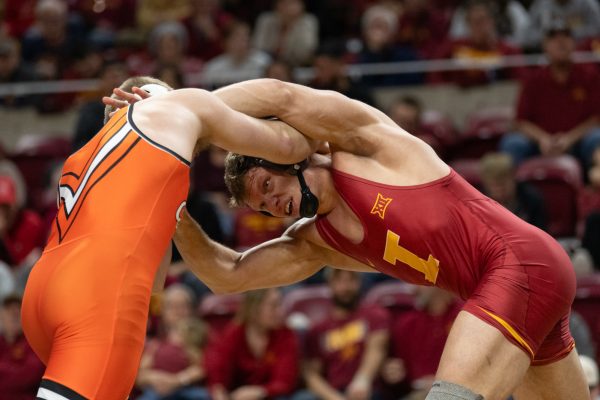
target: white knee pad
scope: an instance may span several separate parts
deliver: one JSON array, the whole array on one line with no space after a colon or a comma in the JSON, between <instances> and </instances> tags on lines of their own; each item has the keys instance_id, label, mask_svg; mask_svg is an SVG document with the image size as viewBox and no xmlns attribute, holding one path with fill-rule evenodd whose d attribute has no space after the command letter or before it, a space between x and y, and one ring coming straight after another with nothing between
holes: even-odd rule
<instances>
[{"instance_id":1,"label":"white knee pad","mask_svg":"<svg viewBox=\"0 0 600 400\"><path fill-rule=\"evenodd\" d=\"M484 397L471 391L471 390L463 386L445 381L435 381L425 400L484 400Z\"/></svg>"}]
</instances>

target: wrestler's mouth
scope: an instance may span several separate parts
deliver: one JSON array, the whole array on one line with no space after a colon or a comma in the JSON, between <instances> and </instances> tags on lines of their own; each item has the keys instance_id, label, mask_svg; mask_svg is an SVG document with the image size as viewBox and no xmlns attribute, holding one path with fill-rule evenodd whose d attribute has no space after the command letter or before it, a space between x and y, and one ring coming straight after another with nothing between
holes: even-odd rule
<instances>
[{"instance_id":1,"label":"wrestler's mouth","mask_svg":"<svg viewBox=\"0 0 600 400\"><path fill-rule=\"evenodd\" d=\"M292 199L290 199L286 206L285 210L285 214L289 216L292 214L293 208L293 204Z\"/></svg>"}]
</instances>

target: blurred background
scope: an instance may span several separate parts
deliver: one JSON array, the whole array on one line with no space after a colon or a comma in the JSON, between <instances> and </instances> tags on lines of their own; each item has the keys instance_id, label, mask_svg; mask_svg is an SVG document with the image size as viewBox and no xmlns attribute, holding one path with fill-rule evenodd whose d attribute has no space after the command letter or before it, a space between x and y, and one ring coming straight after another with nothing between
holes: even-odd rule
<instances>
[{"instance_id":1,"label":"blurred background","mask_svg":"<svg viewBox=\"0 0 600 400\"><path fill-rule=\"evenodd\" d=\"M570 323L594 399L597 395L600 330L600 1L596 0L153 0L0 0L0 400L34 399L43 369L21 333L19 314L22 292L29 272L44 245L56 211L56 187L64 158L87 142L103 125L102 97L131 75L153 75L175 88L198 87L210 90L246 79L269 77L336 91L379 108L410 133L421 138L469 182L525 220L552 234L571 256L579 283ZM132 399L179 399L256 400L261 398L351 400L422 399L432 381L447 334L462 302L439 289L414 287L379 275L325 270L294 286L239 295L215 296L190 273L176 253L163 294L153 299L149 314L147 344ZM272 219L246 209L229 209L223 178L224 150L212 146L193 162L189 211L213 239L240 250L279 236L292 221Z\"/></svg>"}]
</instances>

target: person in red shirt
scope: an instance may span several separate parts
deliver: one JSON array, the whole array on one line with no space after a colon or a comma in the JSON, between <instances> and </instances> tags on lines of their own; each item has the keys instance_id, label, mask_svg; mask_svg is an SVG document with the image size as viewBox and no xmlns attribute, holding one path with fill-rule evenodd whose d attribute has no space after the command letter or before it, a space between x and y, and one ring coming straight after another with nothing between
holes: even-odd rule
<instances>
[{"instance_id":1,"label":"person in red shirt","mask_svg":"<svg viewBox=\"0 0 600 400\"><path fill-rule=\"evenodd\" d=\"M255 400L285 396L292 393L297 384L299 355L297 339L293 331L283 326L283 316L281 306L282 296L278 289L266 289L246 293L236 319L225 329L224 333L209 346L206 352L206 367L208 384L213 400Z\"/></svg>"},{"instance_id":2,"label":"person in red shirt","mask_svg":"<svg viewBox=\"0 0 600 400\"><path fill-rule=\"evenodd\" d=\"M389 316L385 310L376 306L360 306L361 275L357 272L329 269L327 273L328 285L331 289L333 306L329 316L309 330L307 334L304 376L308 391L298 393L293 400L338 399L344 398L355 399L370 399L374 394L374 383L386 353L389 333Z\"/></svg>"},{"instance_id":3,"label":"person in red shirt","mask_svg":"<svg viewBox=\"0 0 600 400\"><path fill-rule=\"evenodd\" d=\"M461 303L450 293L434 287L417 286L415 297L416 309L400 314L395 318L391 329L389 359L387 359L382 370L382 377L396 399L400 393L396 390L408 386L410 391L420 391L428 389L432 384L451 327L460 309Z\"/></svg>"},{"instance_id":4,"label":"person in red shirt","mask_svg":"<svg viewBox=\"0 0 600 400\"><path fill-rule=\"evenodd\" d=\"M44 226L39 215L32 210L18 209L16 198L16 185L12 178L8 176L0 176L0 259L10 265L16 267L26 262L29 256L33 258L38 256L34 251L42 246L45 238Z\"/></svg>"},{"instance_id":5,"label":"person in red shirt","mask_svg":"<svg viewBox=\"0 0 600 400\"><path fill-rule=\"evenodd\" d=\"M198 385L205 377L205 372L201 365L202 354L204 350L207 334L205 324L193 316L194 304L194 296L192 290L182 284L173 284L166 288L162 295L161 302L160 336L156 338L151 338L147 341L141 361L136 383L144 391L138 400L159 400L164 399L175 400L208 399L207 391Z\"/></svg>"},{"instance_id":6,"label":"person in red shirt","mask_svg":"<svg viewBox=\"0 0 600 400\"><path fill-rule=\"evenodd\" d=\"M536 154L549 155L557 155L569 152L577 156L586 169L591 165L593 151L600 143L600 128L598 124L600 97L600 78L596 67L572 63L575 42L569 29L564 25L557 23L548 30L544 42L544 51L549 64L536 71L523 82L516 112L516 132L504 136L500 143L500 150L511 155L516 164Z\"/></svg>"},{"instance_id":7,"label":"person in red shirt","mask_svg":"<svg viewBox=\"0 0 600 400\"><path fill-rule=\"evenodd\" d=\"M430 79L434 82L440 81L453 83L465 87L486 84L500 80L518 78L521 69L511 68L501 68L500 63L502 57L517 55L521 53L519 49L502 40L497 29L492 8L493 3L485 0L475 0L468 3L466 10L466 18L468 30L467 36L463 39L450 40L441 45L438 51L438 58L447 59L452 59L465 64L465 69L453 71L435 72L430 75Z\"/></svg>"},{"instance_id":8,"label":"person in red shirt","mask_svg":"<svg viewBox=\"0 0 600 400\"><path fill-rule=\"evenodd\" d=\"M35 400L38 388L38 384L43 374L45 367L31 348L22 332L20 315L21 307L21 297L17 295L9 295L3 301L0 311L0 400Z\"/></svg>"}]
</instances>

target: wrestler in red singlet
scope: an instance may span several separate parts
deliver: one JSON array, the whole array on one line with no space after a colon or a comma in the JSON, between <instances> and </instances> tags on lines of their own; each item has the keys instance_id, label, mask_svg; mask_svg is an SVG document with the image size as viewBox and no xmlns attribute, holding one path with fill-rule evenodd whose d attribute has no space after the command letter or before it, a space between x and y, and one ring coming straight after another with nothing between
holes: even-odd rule
<instances>
[{"instance_id":1,"label":"wrestler in red singlet","mask_svg":"<svg viewBox=\"0 0 600 400\"><path fill-rule=\"evenodd\" d=\"M573 270L568 256L559 244L548 234L526 223L497 203L477 191L453 171L447 176L427 184L399 187L373 182L338 171L331 170L337 191L358 217L364 229L364 240L357 245L350 242L329 223L326 216L318 216L317 227L323 239L333 248L382 272L415 284L435 285L453 292L467 301L463 309L498 328L508 339L525 350L536 365L551 363L567 355L575 345L568 328L570 306L574 297L576 284Z\"/></svg>"},{"instance_id":2,"label":"wrestler in red singlet","mask_svg":"<svg viewBox=\"0 0 600 400\"><path fill-rule=\"evenodd\" d=\"M59 208L49 241L40 259L33 269L27 283L22 312L23 327L30 344L47 367L37 398L47 399L76 399L125 400L133 386L144 344L150 295L156 271L174 233L177 213L187 196L189 184L189 162L147 138L136 127L131 118L133 106L118 112L93 139L65 162L59 188Z\"/></svg>"}]
</instances>

